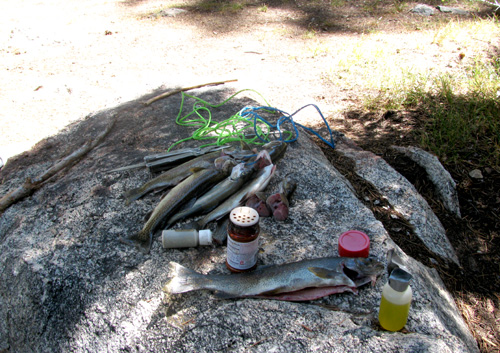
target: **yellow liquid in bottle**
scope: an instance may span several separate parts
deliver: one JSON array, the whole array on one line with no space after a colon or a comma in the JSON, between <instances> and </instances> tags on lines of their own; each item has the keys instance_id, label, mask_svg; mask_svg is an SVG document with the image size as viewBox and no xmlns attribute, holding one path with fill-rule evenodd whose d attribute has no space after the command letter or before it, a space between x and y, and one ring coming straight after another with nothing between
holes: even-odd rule
<instances>
[{"instance_id":1,"label":"yellow liquid in bottle","mask_svg":"<svg viewBox=\"0 0 500 353\"><path fill-rule=\"evenodd\" d=\"M379 312L379 322L381 326L385 329L389 331L398 331L404 327L407 321L409 311L410 307L410 301L406 304L402 305L397 305L390 302L383 296L382 297Z\"/></svg>"}]
</instances>

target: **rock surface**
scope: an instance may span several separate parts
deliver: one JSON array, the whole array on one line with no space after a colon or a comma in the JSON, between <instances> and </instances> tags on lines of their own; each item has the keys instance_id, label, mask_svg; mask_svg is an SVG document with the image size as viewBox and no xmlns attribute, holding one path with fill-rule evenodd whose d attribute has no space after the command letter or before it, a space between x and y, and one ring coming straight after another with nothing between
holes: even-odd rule
<instances>
[{"instance_id":1,"label":"rock surface","mask_svg":"<svg viewBox=\"0 0 500 353\"><path fill-rule=\"evenodd\" d=\"M438 196L446 209L456 217L461 218L460 208L459 204L458 195L455 182L448 171L444 168L437 157L417 147L412 146L408 147L392 146L393 150L406 156L425 169L430 179L434 185Z\"/></svg>"},{"instance_id":2,"label":"rock surface","mask_svg":"<svg viewBox=\"0 0 500 353\"><path fill-rule=\"evenodd\" d=\"M412 13L413 13L424 16L430 16L434 15L435 11L435 9L431 6L424 4L419 4L409 11Z\"/></svg>"},{"instance_id":3,"label":"rock surface","mask_svg":"<svg viewBox=\"0 0 500 353\"><path fill-rule=\"evenodd\" d=\"M447 238L445 230L440 221L434 213L425 199L419 194L415 188L407 179L392 168L385 160L371 152L362 150L350 140L343 138L337 145L338 151L354 161L357 174L376 188L379 193L387 198L390 204L396 212L407 220L413 227L415 233L427 247L430 251L438 255L448 261L452 261L459 265L459 261L453 247Z\"/></svg>"},{"instance_id":4,"label":"rock surface","mask_svg":"<svg viewBox=\"0 0 500 353\"><path fill-rule=\"evenodd\" d=\"M252 299L236 300L218 300L208 291L193 292L180 295L166 295L160 290L168 278L167 265L172 260L203 273L225 273L225 246L216 246L186 249L162 249L157 234L150 254L145 255L118 242L119 237L142 228L144 216L159 202L159 195L149 195L125 207L122 195L124 191L142 184L151 177L145 169L119 173L105 173L116 167L139 162L143 156L165 150L171 143L193 132L174 124L180 104L180 96L174 96L146 107L134 102L97 114L69 127L65 132L42 142L33 150L9 161L0 173L0 194L13 189L27 177L37 175L103 129L112 114L119 115L115 127L105 141L69 170L53 179L30 197L12 206L0 216L0 267L0 351L13 352L145 352L211 352L215 351L296 352L387 352L478 352L477 345L436 271L426 267L402 252L370 210L358 200L351 185L326 159L319 148L302 132L297 142L291 143L267 190L274 190L285 175L292 171L298 183L290 208L290 216L282 223L269 218L262 219L259 264L275 264L316 257L337 256L337 237L346 230L357 229L366 233L371 239L371 254L385 263L387 250L394 248L413 276L412 284L414 298L405 332L390 333L379 329L376 318L382 287L388 278L385 273L373 287L362 288L358 295L346 294L334 295L310 302L294 303ZM238 98L224 105L215 117L232 115L246 105L256 103L244 98ZM232 92L211 89L194 93L211 102L220 102Z\"/></svg>"}]
</instances>

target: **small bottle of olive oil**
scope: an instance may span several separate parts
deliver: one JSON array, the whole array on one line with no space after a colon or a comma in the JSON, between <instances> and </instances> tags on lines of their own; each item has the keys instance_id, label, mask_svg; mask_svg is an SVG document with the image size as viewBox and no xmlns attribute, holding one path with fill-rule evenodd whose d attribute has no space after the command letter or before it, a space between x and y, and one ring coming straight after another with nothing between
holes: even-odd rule
<instances>
[{"instance_id":1,"label":"small bottle of olive oil","mask_svg":"<svg viewBox=\"0 0 500 353\"><path fill-rule=\"evenodd\" d=\"M399 331L404 327L407 321L412 297L412 290L409 283L412 277L409 273L399 268L395 268L391 273L388 281L383 288L379 311L379 322L381 327L389 331Z\"/></svg>"}]
</instances>

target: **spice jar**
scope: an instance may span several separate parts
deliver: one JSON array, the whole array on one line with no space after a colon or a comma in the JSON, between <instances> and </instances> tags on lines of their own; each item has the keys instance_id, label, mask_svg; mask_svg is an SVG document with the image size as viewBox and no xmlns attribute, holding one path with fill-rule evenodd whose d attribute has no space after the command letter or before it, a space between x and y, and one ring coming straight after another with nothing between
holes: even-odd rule
<instances>
[{"instance_id":1,"label":"spice jar","mask_svg":"<svg viewBox=\"0 0 500 353\"><path fill-rule=\"evenodd\" d=\"M230 212L227 230L228 235L227 242L227 256L226 265L229 270L233 272L244 272L253 270L257 265L257 258L259 247L259 235L260 231L259 220L259 215L257 211L249 207L237 207Z\"/></svg>"}]
</instances>

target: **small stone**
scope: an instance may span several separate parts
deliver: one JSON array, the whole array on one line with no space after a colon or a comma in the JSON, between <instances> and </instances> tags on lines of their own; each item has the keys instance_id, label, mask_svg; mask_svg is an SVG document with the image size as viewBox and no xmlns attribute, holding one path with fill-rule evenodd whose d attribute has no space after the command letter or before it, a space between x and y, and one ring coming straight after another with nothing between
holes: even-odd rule
<instances>
[{"instance_id":1,"label":"small stone","mask_svg":"<svg viewBox=\"0 0 500 353\"><path fill-rule=\"evenodd\" d=\"M479 169L475 169L469 172L469 176L474 179L483 179L483 177L482 173Z\"/></svg>"},{"instance_id":2,"label":"small stone","mask_svg":"<svg viewBox=\"0 0 500 353\"><path fill-rule=\"evenodd\" d=\"M459 15L467 15L470 13L466 11L461 9L444 6L437 6L437 9L442 12L445 13L449 13Z\"/></svg>"},{"instance_id":3,"label":"small stone","mask_svg":"<svg viewBox=\"0 0 500 353\"><path fill-rule=\"evenodd\" d=\"M419 4L413 8L410 12L424 16L430 16L434 15L435 11L436 10L432 7L428 5L423 4Z\"/></svg>"},{"instance_id":4,"label":"small stone","mask_svg":"<svg viewBox=\"0 0 500 353\"><path fill-rule=\"evenodd\" d=\"M165 17L176 17L176 16L184 13L188 11L183 9L177 8L169 8L160 11L160 16Z\"/></svg>"}]
</instances>

